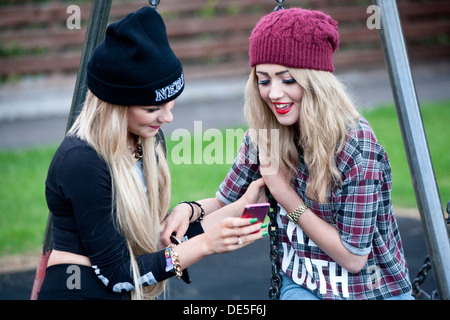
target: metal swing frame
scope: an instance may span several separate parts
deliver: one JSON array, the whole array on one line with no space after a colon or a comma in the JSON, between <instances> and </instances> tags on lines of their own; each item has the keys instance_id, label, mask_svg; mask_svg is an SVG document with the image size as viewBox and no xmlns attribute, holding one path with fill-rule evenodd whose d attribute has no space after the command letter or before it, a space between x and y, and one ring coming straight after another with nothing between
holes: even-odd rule
<instances>
[{"instance_id":1,"label":"metal swing frame","mask_svg":"<svg viewBox=\"0 0 450 320\"><path fill-rule=\"evenodd\" d=\"M66 128L66 132L70 129L80 112L84 103L87 91L86 68L90 57L97 46L104 38L110 10L111 6L112 0L93 0L90 12L83 49L78 72L70 111ZM47 223L44 235L43 243L31 294L31 300L36 300L45 276L48 259L53 247L53 241L52 226L53 222L52 215L50 212L47 219Z\"/></svg>"},{"instance_id":2,"label":"metal swing frame","mask_svg":"<svg viewBox=\"0 0 450 320\"><path fill-rule=\"evenodd\" d=\"M449 236L445 224L445 219L431 159L418 101L410 67L397 6L395 0L375 0L372 2L380 8L381 22L380 36L395 102L402 135L415 193L431 262L434 269L434 275L438 286L439 298L443 300L450 300L450 251Z\"/></svg>"},{"instance_id":3,"label":"metal swing frame","mask_svg":"<svg viewBox=\"0 0 450 320\"><path fill-rule=\"evenodd\" d=\"M439 299L450 300L450 251L449 236L446 230L442 207L424 129L410 67L397 7L395 0L372 0L380 8L381 18L381 25L380 34L384 54L390 79L411 175L413 179L413 184L432 264L434 268L434 273L438 286ZM103 40L105 33L112 0L93 0L83 49L66 130L70 128L81 110L84 102L87 90L86 77L86 65L92 53L98 44ZM39 261L31 294L32 301L37 298L44 277L48 259L53 246L52 223L52 215L49 214ZM277 274L278 268L273 269L272 286L269 291L270 299L278 299L281 280ZM276 246L271 245L271 259L273 264L278 260ZM268 229L276 228L276 211L271 216L271 225ZM156 9L161 0L149 0L150 5ZM282 4L285 0L274 0L278 3L274 10L283 9ZM276 230L271 231L271 243L276 244Z\"/></svg>"}]
</instances>

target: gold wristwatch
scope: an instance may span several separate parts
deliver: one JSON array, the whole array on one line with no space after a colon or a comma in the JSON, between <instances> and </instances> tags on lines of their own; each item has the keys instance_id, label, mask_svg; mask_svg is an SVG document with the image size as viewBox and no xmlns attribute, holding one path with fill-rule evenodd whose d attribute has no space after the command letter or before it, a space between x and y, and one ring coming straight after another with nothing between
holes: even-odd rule
<instances>
[{"instance_id":1,"label":"gold wristwatch","mask_svg":"<svg viewBox=\"0 0 450 320\"><path fill-rule=\"evenodd\" d=\"M287 213L287 218L288 216L289 220L296 224L298 219L308 208L309 207L305 204L307 203L303 203L297 207L293 212Z\"/></svg>"}]
</instances>

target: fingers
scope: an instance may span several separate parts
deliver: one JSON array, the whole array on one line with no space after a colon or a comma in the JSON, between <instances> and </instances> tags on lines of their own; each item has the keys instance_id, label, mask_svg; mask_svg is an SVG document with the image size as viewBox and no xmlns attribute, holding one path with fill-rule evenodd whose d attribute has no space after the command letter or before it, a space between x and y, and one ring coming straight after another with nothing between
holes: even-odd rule
<instances>
[{"instance_id":1,"label":"fingers","mask_svg":"<svg viewBox=\"0 0 450 320\"><path fill-rule=\"evenodd\" d=\"M261 190L262 189L265 187L265 182L263 178L259 178L259 179L252 181L250 185L249 184L249 189Z\"/></svg>"},{"instance_id":2,"label":"fingers","mask_svg":"<svg viewBox=\"0 0 450 320\"><path fill-rule=\"evenodd\" d=\"M171 244L170 235L174 234L181 239L185 234L189 226L189 219L191 212L191 208L186 205L176 205L170 213L161 224L160 231L160 241L162 245L167 246Z\"/></svg>"},{"instance_id":3,"label":"fingers","mask_svg":"<svg viewBox=\"0 0 450 320\"><path fill-rule=\"evenodd\" d=\"M225 219L224 222L226 228L224 231L224 238L228 238L227 243L231 244L240 245L247 244L252 242L268 234L265 229L267 226L266 224L258 223L256 218L231 218L229 219Z\"/></svg>"},{"instance_id":4,"label":"fingers","mask_svg":"<svg viewBox=\"0 0 450 320\"><path fill-rule=\"evenodd\" d=\"M264 233L262 232L264 231L258 231L251 234L239 236L237 237L233 244L234 244L238 247L236 249L243 247L257 240L262 238Z\"/></svg>"},{"instance_id":5,"label":"fingers","mask_svg":"<svg viewBox=\"0 0 450 320\"><path fill-rule=\"evenodd\" d=\"M243 200L246 204L251 203L265 202L266 199L265 194L265 185L266 187L265 181L263 178L259 178L251 183L248 188L246 192L243 196Z\"/></svg>"},{"instance_id":6,"label":"fingers","mask_svg":"<svg viewBox=\"0 0 450 320\"><path fill-rule=\"evenodd\" d=\"M207 246L209 254L230 252L243 247L262 237L263 233L267 234L264 230L261 231L262 224L257 222L257 219L253 218L231 218L231 217L222 220L212 228L205 232L205 242Z\"/></svg>"},{"instance_id":7,"label":"fingers","mask_svg":"<svg viewBox=\"0 0 450 320\"><path fill-rule=\"evenodd\" d=\"M264 180L263 178L259 178L259 179L253 181L252 183L254 183L257 187L261 187L260 188L265 186Z\"/></svg>"},{"instance_id":8,"label":"fingers","mask_svg":"<svg viewBox=\"0 0 450 320\"><path fill-rule=\"evenodd\" d=\"M170 245L171 242L170 237L172 234L173 233L175 232L174 229L167 227L163 231L160 236L160 240L162 244L164 247Z\"/></svg>"},{"instance_id":9,"label":"fingers","mask_svg":"<svg viewBox=\"0 0 450 320\"><path fill-rule=\"evenodd\" d=\"M227 218L223 220L225 227L232 228L236 228L254 225L257 221L257 219L255 218Z\"/></svg>"},{"instance_id":10,"label":"fingers","mask_svg":"<svg viewBox=\"0 0 450 320\"><path fill-rule=\"evenodd\" d=\"M160 240L163 246L167 246L171 244L171 240L170 237L173 233L177 238L182 238L185 234L189 226L188 222L182 220L180 221L173 221L167 222L165 219L161 225L161 229Z\"/></svg>"}]
</instances>

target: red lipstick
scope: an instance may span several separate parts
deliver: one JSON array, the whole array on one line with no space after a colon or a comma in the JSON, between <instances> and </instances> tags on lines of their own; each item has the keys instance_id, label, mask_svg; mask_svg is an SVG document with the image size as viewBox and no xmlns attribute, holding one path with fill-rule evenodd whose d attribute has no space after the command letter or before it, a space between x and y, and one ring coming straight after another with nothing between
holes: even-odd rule
<instances>
[{"instance_id":1,"label":"red lipstick","mask_svg":"<svg viewBox=\"0 0 450 320\"><path fill-rule=\"evenodd\" d=\"M287 114L292 108L293 107L293 103L285 103L273 102L275 109L275 111L279 114L284 115L282 114Z\"/></svg>"}]
</instances>

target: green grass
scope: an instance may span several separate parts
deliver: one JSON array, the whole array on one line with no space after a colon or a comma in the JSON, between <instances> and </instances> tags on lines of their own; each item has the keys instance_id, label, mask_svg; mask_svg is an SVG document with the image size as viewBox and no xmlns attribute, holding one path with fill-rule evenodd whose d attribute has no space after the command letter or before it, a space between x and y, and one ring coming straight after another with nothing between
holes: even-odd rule
<instances>
[{"instance_id":1,"label":"green grass","mask_svg":"<svg viewBox=\"0 0 450 320\"><path fill-rule=\"evenodd\" d=\"M231 167L237 152L241 144L246 128L235 127L224 130L211 129L203 131L203 143L200 136L194 137L191 141L187 140L176 139L176 141L169 141L167 146L169 159L169 164L172 177L172 206L183 200L196 200L208 197L214 197L219 185L223 180ZM189 144L189 141L191 146L191 156L184 159L183 163L179 164L181 161L177 160L178 151L183 143ZM222 137L224 139L212 139L206 138L208 131L211 136ZM216 153L207 151L213 149L219 150ZM227 144L234 147L226 148Z\"/></svg>"},{"instance_id":2,"label":"green grass","mask_svg":"<svg viewBox=\"0 0 450 320\"><path fill-rule=\"evenodd\" d=\"M385 149L390 159L393 177L392 196L393 202L395 207L413 208L417 206L411 178L396 111L394 107L390 106L385 106L362 112L371 125L378 139ZM422 104L421 112L429 148L442 203L444 208L450 199L450 135L448 127L448 120L450 120L450 101L444 101L442 102L437 102Z\"/></svg>"},{"instance_id":3,"label":"green grass","mask_svg":"<svg viewBox=\"0 0 450 320\"><path fill-rule=\"evenodd\" d=\"M45 181L47 170L53 154L55 151L55 147L47 147L28 150L12 151L0 151L0 161L1 165L0 172L0 255L38 250L42 242L43 234L47 217L47 209L45 199Z\"/></svg>"},{"instance_id":4,"label":"green grass","mask_svg":"<svg viewBox=\"0 0 450 320\"><path fill-rule=\"evenodd\" d=\"M47 170L57 146L15 151L0 151L0 256L29 252L39 252L48 214L44 193ZM392 195L395 207L413 208L417 207L395 108L391 105L370 110L364 110L363 114L372 126L379 140L385 148L390 158L393 175L393 188ZM211 156L224 164L205 164L209 158L202 158L201 164L181 164L170 162L172 176L172 206L182 200L195 200L207 197L214 197L218 187L231 166L225 155L212 153ZM441 199L444 206L450 198L450 135L447 130L447 123L450 118L450 101L423 104L421 110ZM168 141L168 149L169 159L173 157L173 150L181 143L191 144L191 150L201 156L199 150L209 150L216 143L221 143L215 139L202 141L202 149L193 141ZM240 138L235 138L234 147L228 157L232 158L240 144ZM194 163L195 155L193 156L185 162ZM229 136L225 136L229 143L233 141ZM222 150L226 150L224 141Z\"/></svg>"}]
</instances>

